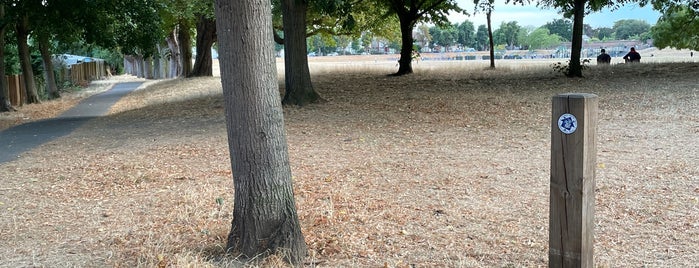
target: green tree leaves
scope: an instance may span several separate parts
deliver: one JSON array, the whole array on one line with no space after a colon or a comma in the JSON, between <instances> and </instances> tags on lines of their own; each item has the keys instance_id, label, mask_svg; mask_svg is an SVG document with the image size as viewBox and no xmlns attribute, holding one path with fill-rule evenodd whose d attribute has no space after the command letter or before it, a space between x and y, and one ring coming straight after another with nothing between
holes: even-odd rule
<instances>
[{"instance_id":1,"label":"green tree leaves","mask_svg":"<svg viewBox=\"0 0 699 268\"><path fill-rule=\"evenodd\" d=\"M660 48L672 47L677 48L686 48L695 50L699 50L699 12L697 7L692 7L688 5L672 5L665 9L663 16L659 20L657 24L651 29L651 35L654 40L654 45Z\"/></svg>"}]
</instances>

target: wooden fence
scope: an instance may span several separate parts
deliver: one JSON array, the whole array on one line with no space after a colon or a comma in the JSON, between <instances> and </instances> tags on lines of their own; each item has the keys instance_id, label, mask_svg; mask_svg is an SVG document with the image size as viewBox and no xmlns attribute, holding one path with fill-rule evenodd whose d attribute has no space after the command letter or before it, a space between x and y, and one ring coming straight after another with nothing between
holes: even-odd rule
<instances>
[{"instance_id":1,"label":"wooden fence","mask_svg":"<svg viewBox=\"0 0 699 268\"><path fill-rule=\"evenodd\" d=\"M20 106L24 101L22 100L26 99L26 92L24 83L22 75L10 75L6 77L8 82L9 94L9 99L12 106Z\"/></svg>"},{"instance_id":2,"label":"wooden fence","mask_svg":"<svg viewBox=\"0 0 699 268\"><path fill-rule=\"evenodd\" d=\"M70 68L65 70L64 77L70 77L70 80L75 84L85 86L90 82L94 80L101 79L107 76L105 62L103 61L92 61L72 65Z\"/></svg>"},{"instance_id":3,"label":"wooden fence","mask_svg":"<svg viewBox=\"0 0 699 268\"><path fill-rule=\"evenodd\" d=\"M87 86L92 81L105 78L107 75L106 66L104 61L95 61L91 62L85 62L73 65L69 68L63 69L61 77L69 79L75 85ZM26 92L23 75L8 75L7 77L9 92L9 99L12 106L20 106L26 101Z\"/></svg>"}]
</instances>

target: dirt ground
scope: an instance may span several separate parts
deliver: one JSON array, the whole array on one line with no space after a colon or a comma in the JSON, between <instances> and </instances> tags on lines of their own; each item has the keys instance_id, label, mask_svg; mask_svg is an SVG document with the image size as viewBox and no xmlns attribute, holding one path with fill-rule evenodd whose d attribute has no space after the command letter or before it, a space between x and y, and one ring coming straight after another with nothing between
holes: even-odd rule
<instances>
[{"instance_id":1,"label":"dirt ground","mask_svg":"<svg viewBox=\"0 0 699 268\"><path fill-rule=\"evenodd\" d=\"M494 72L474 64L424 61L415 65L416 73L406 77L388 77L394 63L369 60L337 64L327 61L311 61L314 86L327 102L301 107L284 107L285 119L299 216L309 250L306 267L547 267L551 97L559 93L582 92L597 94L600 98L596 180L595 261L596 267L693 267L699 259L699 62L593 66L585 71L586 78L567 78L550 70L550 63L502 61ZM17 160L0 166L0 267L95 267L214 266L235 267L237 261L221 258L231 219L233 193L219 77L164 81L130 95L117 104L109 116L93 120L71 134L27 153ZM273 258L255 265L280 266Z\"/></svg>"}]
</instances>

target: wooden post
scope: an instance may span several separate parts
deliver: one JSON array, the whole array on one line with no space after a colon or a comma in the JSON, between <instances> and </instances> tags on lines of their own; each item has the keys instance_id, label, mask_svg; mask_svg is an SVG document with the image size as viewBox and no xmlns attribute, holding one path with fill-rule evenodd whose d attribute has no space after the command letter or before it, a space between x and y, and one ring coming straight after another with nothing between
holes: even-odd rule
<instances>
[{"instance_id":1,"label":"wooden post","mask_svg":"<svg viewBox=\"0 0 699 268\"><path fill-rule=\"evenodd\" d=\"M581 94L571 93L554 96L552 101L551 163L549 249L549 267L593 267L594 220L595 202L596 135L598 115L598 97L593 94Z\"/></svg>"}]
</instances>

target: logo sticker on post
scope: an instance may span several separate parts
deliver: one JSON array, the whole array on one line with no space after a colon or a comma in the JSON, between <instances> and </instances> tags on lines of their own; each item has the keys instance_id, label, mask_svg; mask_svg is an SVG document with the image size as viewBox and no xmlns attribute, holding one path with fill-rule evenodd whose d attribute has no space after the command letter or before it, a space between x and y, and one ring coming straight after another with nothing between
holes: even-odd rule
<instances>
[{"instance_id":1,"label":"logo sticker on post","mask_svg":"<svg viewBox=\"0 0 699 268\"><path fill-rule=\"evenodd\" d=\"M558 120L558 126L561 132L565 134L571 134L575 132L577 128L578 124L577 120L575 116L571 114L566 113L562 115L561 115Z\"/></svg>"}]
</instances>

